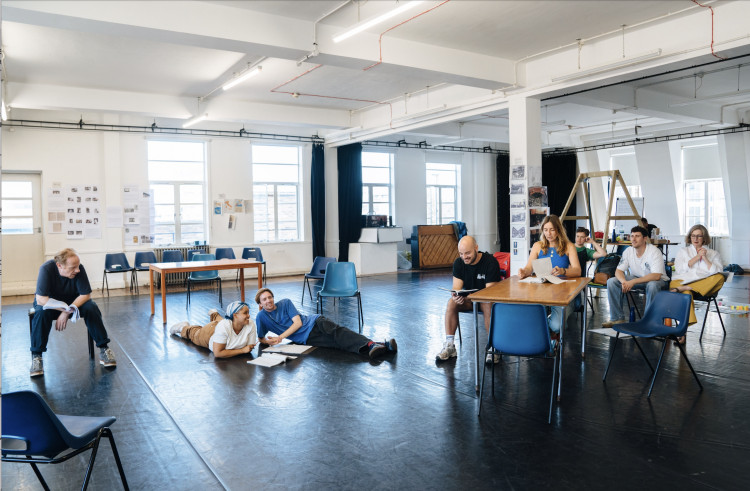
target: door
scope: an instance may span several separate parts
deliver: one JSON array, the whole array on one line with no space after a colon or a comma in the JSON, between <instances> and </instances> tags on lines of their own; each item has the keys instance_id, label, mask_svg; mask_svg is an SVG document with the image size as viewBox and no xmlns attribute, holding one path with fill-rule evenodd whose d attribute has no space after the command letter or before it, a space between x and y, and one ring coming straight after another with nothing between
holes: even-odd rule
<instances>
[{"instance_id":1,"label":"door","mask_svg":"<svg viewBox=\"0 0 750 491\"><path fill-rule=\"evenodd\" d=\"M44 262L41 211L41 183L40 174L4 173L2 178L2 271L3 293L10 294L33 293L35 287L39 266Z\"/></svg>"}]
</instances>

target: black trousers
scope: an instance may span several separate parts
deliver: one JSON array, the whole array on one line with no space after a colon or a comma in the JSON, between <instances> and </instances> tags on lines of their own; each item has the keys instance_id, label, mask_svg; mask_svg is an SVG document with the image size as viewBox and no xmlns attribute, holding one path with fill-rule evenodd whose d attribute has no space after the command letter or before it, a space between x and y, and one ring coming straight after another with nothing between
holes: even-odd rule
<instances>
[{"instance_id":1,"label":"black trousers","mask_svg":"<svg viewBox=\"0 0 750 491\"><path fill-rule=\"evenodd\" d=\"M40 354L46 350L50 332L52 328L52 322L56 320L62 312L55 310L43 310L42 306L37 305L35 300L34 304L35 314L32 320L31 345L31 353ZM94 341L97 347L102 347L107 345L110 341L103 323L101 311L93 300L89 300L79 308L80 317L84 320L89 333ZM76 325L69 322L67 327L68 329Z\"/></svg>"},{"instance_id":2,"label":"black trousers","mask_svg":"<svg viewBox=\"0 0 750 491\"><path fill-rule=\"evenodd\" d=\"M341 326L322 316L320 316L316 321L307 338L306 344L312 346L330 348L334 348L355 353L359 353L361 349L365 347L370 340L362 335L345 327Z\"/></svg>"}]
</instances>

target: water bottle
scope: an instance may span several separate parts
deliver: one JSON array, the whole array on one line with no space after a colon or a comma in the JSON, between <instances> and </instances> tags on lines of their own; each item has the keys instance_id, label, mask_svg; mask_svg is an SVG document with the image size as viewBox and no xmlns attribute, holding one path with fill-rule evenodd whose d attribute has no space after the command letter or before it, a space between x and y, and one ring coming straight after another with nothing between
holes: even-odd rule
<instances>
[{"instance_id":1,"label":"water bottle","mask_svg":"<svg viewBox=\"0 0 750 491\"><path fill-rule=\"evenodd\" d=\"M614 227L612 233L612 238L611 242L614 243L618 242L617 241L616 229Z\"/></svg>"},{"instance_id":2,"label":"water bottle","mask_svg":"<svg viewBox=\"0 0 750 491\"><path fill-rule=\"evenodd\" d=\"M635 307L633 306L634 307L630 307L629 318L629 322L631 323L635 322Z\"/></svg>"}]
</instances>

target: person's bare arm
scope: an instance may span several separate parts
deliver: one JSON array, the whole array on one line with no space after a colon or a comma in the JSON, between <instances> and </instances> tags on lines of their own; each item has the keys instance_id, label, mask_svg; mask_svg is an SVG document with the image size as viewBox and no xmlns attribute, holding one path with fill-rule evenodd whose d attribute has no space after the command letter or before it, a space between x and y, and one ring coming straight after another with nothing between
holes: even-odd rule
<instances>
[{"instance_id":1,"label":"person's bare arm","mask_svg":"<svg viewBox=\"0 0 750 491\"><path fill-rule=\"evenodd\" d=\"M226 349L226 343L219 343L213 342L213 352L215 357L222 358L227 358L235 356L242 354L250 353L256 345L247 345L241 348L235 349Z\"/></svg>"}]
</instances>

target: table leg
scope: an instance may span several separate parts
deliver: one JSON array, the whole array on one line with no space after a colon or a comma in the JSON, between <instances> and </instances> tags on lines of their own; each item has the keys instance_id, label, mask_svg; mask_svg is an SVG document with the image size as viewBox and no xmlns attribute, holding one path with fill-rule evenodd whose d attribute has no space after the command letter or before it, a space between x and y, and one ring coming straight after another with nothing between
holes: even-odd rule
<instances>
[{"instance_id":1,"label":"table leg","mask_svg":"<svg viewBox=\"0 0 750 491\"><path fill-rule=\"evenodd\" d=\"M262 270L263 266L260 262L258 265L258 289L262 289L263 287L263 283Z\"/></svg>"},{"instance_id":2,"label":"table leg","mask_svg":"<svg viewBox=\"0 0 750 491\"><path fill-rule=\"evenodd\" d=\"M475 340L474 344L475 356L475 391L479 391L480 387L479 374L480 363L479 340L478 341L479 335L478 310L478 302L473 302L474 325L475 327Z\"/></svg>"},{"instance_id":3,"label":"table leg","mask_svg":"<svg viewBox=\"0 0 750 491\"><path fill-rule=\"evenodd\" d=\"M558 392L557 397L558 403L561 399L562 369L563 360L564 344L563 340L565 328L567 323L566 318L565 311L563 311L562 322L559 341L560 345L559 347L560 351L559 358L559 369L558 388Z\"/></svg>"},{"instance_id":4,"label":"table leg","mask_svg":"<svg viewBox=\"0 0 750 491\"><path fill-rule=\"evenodd\" d=\"M244 268L239 268L240 283L241 297L241 301L245 303L245 289L244 272Z\"/></svg>"},{"instance_id":5,"label":"table leg","mask_svg":"<svg viewBox=\"0 0 750 491\"><path fill-rule=\"evenodd\" d=\"M585 348L587 328L587 287L584 287L581 293L581 297L583 304L582 332L581 349L581 357L585 359Z\"/></svg>"},{"instance_id":6,"label":"table leg","mask_svg":"<svg viewBox=\"0 0 750 491\"><path fill-rule=\"evenodd\" d=\"M155 312L154 293L154 273L152 269L149 269L150 295L151 316L153 316Z\"/></svg>"},{"instance_id":7,"label":"table leg","mask_svg":"<svg viewBox=\"0 0 750 491\"><path fill-rule=\"evenodd\" d=\"M162 272L161 277L161 282L162 310L163 324L167 323L166 295L166 276L165 272Z\"/></svg>"}]
</instances>

